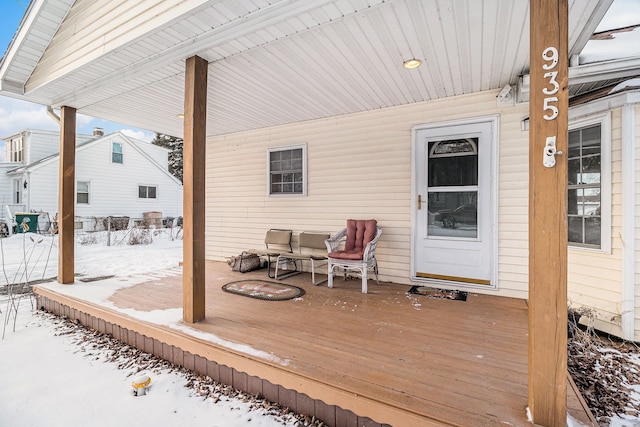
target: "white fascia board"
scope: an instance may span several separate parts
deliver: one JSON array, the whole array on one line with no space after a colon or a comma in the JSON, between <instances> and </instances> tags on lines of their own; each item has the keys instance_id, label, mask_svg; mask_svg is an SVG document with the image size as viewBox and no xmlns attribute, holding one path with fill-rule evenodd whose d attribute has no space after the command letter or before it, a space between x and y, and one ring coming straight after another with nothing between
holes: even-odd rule
<instances>
[{"instance_id":1,"label":"white fascia board","mask_svg":"<svg viewBox=\"0 0 640 427\"><path fill-rule=\"evenodd\" d=\"M637 76L640 72L640 57L632 57L582 65L568 68L569 85L589 83L598 81Z\"/></svg>"},{"instance_id":2,"label":"white fascia board","mask_svg":"<svg viewBox=\"0 0 640 427\"><path fill-rule=\"evenodd\" d=\"M0 63L0 81L5 81L4 77L16 54L25 40L34 22L45 2L45 0L32 0L29 4L24 16L20 23L18 28L12 39L8 48Z\"/></svg>"},{"instance_id":3,"label":"white fascia board","mask_svg":"<svg viewBox=\"0 0 640 427\"><path fill-rule=\"evenodd\" d=\"M3 95L7 95L12 94L20 96L24 95L24 85L19 83L7 80L0 80L0 91Z\"/></svg>"},{"instance_id":4,"label":"white fascia board","mask_svg":"<svg viewBox=\"0 0 640 427\"><path fill-rule=\"evenodd\" d=\"M640 90L632 91L614 94L580 105L569 108L569 120L574 120L583 117L611 110L625 106L625 105L640 104Z\"/></svg>"},{"instance_id":5,"label":"white fascia board","mask_svg":"<svg viewBox=\"0 0 640 427\"><path fill-rule=\"evenodd\" d=\"M636 149L635 136L635 106L627 104L622 109L622 238L623 242L622 249L622 301L621 326L623 339L633 341L635 336L635 292L636 262L635 212L637 204L636 195L636 182L635 153Z\"/></svg>"}]
</instances>

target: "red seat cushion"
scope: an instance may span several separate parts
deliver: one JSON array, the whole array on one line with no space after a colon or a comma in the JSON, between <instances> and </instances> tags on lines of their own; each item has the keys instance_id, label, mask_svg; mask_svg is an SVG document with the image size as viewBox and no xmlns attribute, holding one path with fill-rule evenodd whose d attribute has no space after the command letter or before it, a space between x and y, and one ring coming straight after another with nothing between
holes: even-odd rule
<instances>
[{"instance_id":1,"label":"red seat cushion","mask_svg":"<svg viewBox=\"0 0 640 427\"><path fill-rule=\"evenodd\" d=\"M363 260L364 249L368 243L372 241L375 236L376 232L377 221L375 219L367 220L357 220L349 219L347 222L347 230L344 250L331 252L328 256L332 258L350 260Z\"/></svg>"},{"instance_id":2,"label":"red seat cushion","mask_svg":"<svg viewBox=\"0 0 640 427\"><path fill-rule=\"evenodd\" d=\"M328 254L330 258L338 259L351 260L362 260L364 255L363 251L355 252L341 250L339 251L335 251Z\"/></svg>"}]
</instances>

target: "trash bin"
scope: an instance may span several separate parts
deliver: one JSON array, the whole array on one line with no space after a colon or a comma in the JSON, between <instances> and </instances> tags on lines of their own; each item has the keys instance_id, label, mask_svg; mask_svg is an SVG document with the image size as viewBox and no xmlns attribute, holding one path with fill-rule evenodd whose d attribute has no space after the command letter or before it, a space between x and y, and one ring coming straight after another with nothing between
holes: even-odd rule
<instances>
[{"instance_id":1,"label":"trash bin","mask_svg":"<svg viewBox=\"0 0 640 427\"><path fill-rule=\"evenodd\" d=\"M38 233L38 221L39 213L21 213L17 212L15 215L16 219L17 229L17 233L25 233L29 232Z\"/></svg>"}]
</instances>

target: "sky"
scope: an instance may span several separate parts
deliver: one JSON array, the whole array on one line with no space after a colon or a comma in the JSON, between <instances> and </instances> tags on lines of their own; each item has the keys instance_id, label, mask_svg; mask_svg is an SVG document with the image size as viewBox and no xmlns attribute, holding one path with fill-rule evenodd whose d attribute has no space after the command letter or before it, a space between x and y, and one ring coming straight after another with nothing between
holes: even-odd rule
<instances>
[{"instance_id":1,"label":"sky","mask_svg":"<svg viewBox=\"0 0 640 427\"><path fill-rule=\"evenodd\" d=\"M59 130L58 124L46 114L45 106L0 96L0 139L27 128L49 130ZM633 32L616 34L617 44L610 41L590 41L583 52L584 61L591 62L613 57L617 58L640 55L640 28ZM0 14L2 21L0 28L0 52L4 53L20 23L21 19L29 4L29 0L0 0ZM597 31L619 28L640 23L640 0L615 0ZM106 134L117 131L121 131L129 136L146 141L151 141L155 135L154 130L145 130L82 115L77 116L77 128L79 133L91 134L95 127L103 128Z\"/></svg>"},{"instance_id":2,"label":"sky","mask_svg":"<svg viewBox=\"0 0 640 427\"><path fill-rule=\"evenodd\" d=\"M633 31L622 33L617 33L614 40L590 40L585 47L580 55L581 63L588 63L610 59L640 56L640 27ZM614 2L607 12L607 13L596 29L597 32L626 27L640 24L640 0L614 0Z\"/></svg>"}]
</instances>

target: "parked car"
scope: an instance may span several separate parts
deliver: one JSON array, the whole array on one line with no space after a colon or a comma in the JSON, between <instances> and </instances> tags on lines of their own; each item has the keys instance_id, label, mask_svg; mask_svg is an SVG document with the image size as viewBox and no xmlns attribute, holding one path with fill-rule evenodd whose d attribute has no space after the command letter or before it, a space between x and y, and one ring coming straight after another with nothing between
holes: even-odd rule
<instances>
[{"instance_id":1,"label":"parked car","mask_svg":"<svg viewBox=\"0 0 640 427\"><path fill-rule=\"evenodd\" d=\"M452 210L442 210L435 213L434 221L441 221L443 228L456 228L460 224L477 224L477 210L475 204L469 203L465 203Z\"/></svg>"}]
</instances>

